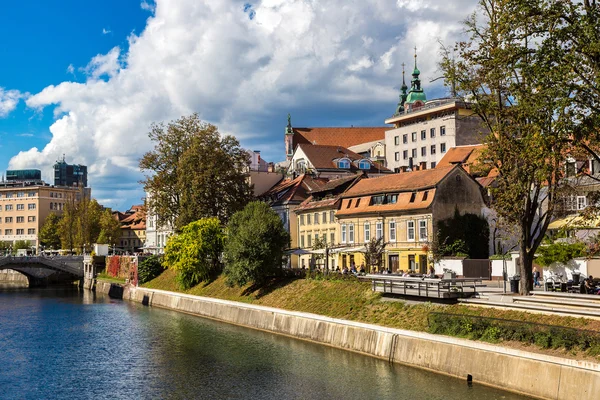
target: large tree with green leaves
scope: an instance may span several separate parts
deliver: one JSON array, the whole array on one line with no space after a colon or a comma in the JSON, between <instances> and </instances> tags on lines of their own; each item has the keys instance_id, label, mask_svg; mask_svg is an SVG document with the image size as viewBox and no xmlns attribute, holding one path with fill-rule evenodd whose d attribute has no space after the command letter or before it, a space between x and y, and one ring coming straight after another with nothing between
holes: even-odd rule
<instances>
[{"instance_id":1,"label":"large tree with green leaves","mask_svg":"<svg viewBox=\"0 0 600 400\"><path fill-rule=\"evenodd\" d=\"M147 174L143 183L146 191L150 194L147 199L147 208L158 217L158 225L169 225L178 231L184 226L201 218L217 217L225 223L233 213L242 209L252 197L252 191L245 175L250 161L247 152L241 148L238 141L232 136L222 137L215 126L201 121L197 113L190 116L185 116L166 125L162 123L152 125L149 136L155 144L154 149L143 156L139 163L140 169Z\"/></svg>"},{"instance_id":2,"label":"large tree with green leaves","mask_svg":"<svg viewBox=\"0 0 600 400\"><path fill-rule=\"evenodd\" d=\"M248 283L261 284L265 282L267 278L276 274L282 267L284 251L289 245L289 234L285 229L279 216L264 202L255 201L250 203L242 210L233 215L228 226L228 236L225 248L225 267L224 271L228 284L242 286Z\"/></svg>"},{"instance_id":3,"label":"large tree with green leaves","mask_svg":"<svg viewBox=\"0 0 600 400\"><path fill-rule=\"evenodd\" d=\"M62 216L58 224L58 231L61 241L62 248L67 250L84 251L84 246L88 252L91 248L91 244L96 243L101 230L100 219L102 212L102 208L95 199L89 198L89 191L81 187L79 191L76 195L69 196L65 204Z\"/></svg>"},{"instance_id":4,"label":"large tree with green leaves","mask_svg":"<svg viewBox=\"0 0 600 400\"><path fill-rule=\"evenodd\" d=\"M60 237L59 228L60 217L52 211L46 218L43 225L40 229L38 237L41 245L48 249L55 249L57 250L61 248L61 241Z\"/></svg>"},{"instance_id":5,"label":"large tree with green leaves","mask_svg":"<svg viewBox=\"0 0 600 400\"><path fill-rule=\"evenodd\" d=\"M532 262L559 201L564 158L573 147L573 133L578 123L574 118L577 107L574 102L576 77L573 71L583 64L571 65L567 61L578 62L574 57L568 58L565 39L565 29L573 33L564 15L567 9L563 3L545 0L480 0L477 12L467 19L465 24L469 39L455 45L455 56L446 50L441 65L448 83L455 85L458 94L471 102L473 112L480 116L484 127L491 132L487 139L488 149L483 158L492 163L498 172L496 187L492 188L493 208L503 220L518 227L520 260L521 292L528 293L532 288ZM590 136L588 131L583 131L581 141Z\"/></svg>"},{"instance_id":6,"label":"large tree with green leaves","mask_svg":"<svg viewBox=\"0 0 600 400\"><path fill-rule=\"evenodd\" d=\"M109 244L109 246L116 246L120 238L122 233L121 226L119 222L112 214L111 210L107 209L101 213L99 221L100 227L100 231L99 235L97 239L97 243L105 244Z\"/></svg>"},{"instance_id":7,"label":"large tree with green leaves","mask_svg":"<svg viewBox=\"0 0 600 400\"><path fill-rule=\"evenodd\" d=\"M177 280L182 289L187 289L203 281L209 280L219 274L222 268L221 259L225 235L221 224L217 217L204 218L184 226L180 233L170 237L166 244L163 265L177 271Z\"/></svg>"}]
</instances>

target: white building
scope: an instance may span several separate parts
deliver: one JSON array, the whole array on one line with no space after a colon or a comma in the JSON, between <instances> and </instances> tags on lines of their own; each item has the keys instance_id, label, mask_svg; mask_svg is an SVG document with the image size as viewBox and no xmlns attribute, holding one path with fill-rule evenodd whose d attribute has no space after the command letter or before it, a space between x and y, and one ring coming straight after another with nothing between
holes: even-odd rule
<instances>
[{"instance_id":1,"label":"white building","mask_svg":"<svg viewBox=\"0 0 600 400\"><path fill-rule=\"evenodd\" d=\"M171 226L158 226L158 219L156 215L152 213L150 209L147 210L146 225L146 241L143 249L147 252L157 255L160 254L164 254L164 250L168 237L172 235L175 232ZM150 198L151 194L146 192L147 199Z\"/></svg>"}]
</instances>

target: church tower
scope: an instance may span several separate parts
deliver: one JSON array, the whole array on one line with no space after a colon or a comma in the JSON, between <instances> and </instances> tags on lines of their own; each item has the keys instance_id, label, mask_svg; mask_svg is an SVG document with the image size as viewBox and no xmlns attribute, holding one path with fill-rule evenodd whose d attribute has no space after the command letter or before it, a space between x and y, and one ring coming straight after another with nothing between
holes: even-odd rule
<instances>
[{"instance_id":1,"label":"church tower","mask_svg":"<svg viewBox=\"0 0 600 400\"><path fill-rule=\"evenodd\" d=\"M292 158L294 150L293 143L293 133L294 135L293 129L291 123L291 116L288 112L288 116L287 125L285 129L284 142L285 142L286 156L287 161L290 161Z\"/></svg>"},{"instance_id":2,"label":"church tower","mask_svg":"<svg viewBox=\"0 0 600 400\"><path fill-rule=\"evenodd\" d=\"M416 46L415 49L415 56L414 54L415 64L414 69L412 74L411 87L408 93L404 106L405 110L420 107L424 105L426 100L426 96L421 86L420 72L417 66L417 59Z\"/></svg>"}]
</instances>

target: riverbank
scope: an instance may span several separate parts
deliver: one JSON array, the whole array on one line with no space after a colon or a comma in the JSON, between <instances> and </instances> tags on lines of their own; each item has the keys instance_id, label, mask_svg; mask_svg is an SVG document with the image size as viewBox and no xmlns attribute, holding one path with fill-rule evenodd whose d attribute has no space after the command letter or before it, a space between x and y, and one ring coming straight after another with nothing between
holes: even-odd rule
<instances>
[{"instance_id":1,"label":"riverbank","mask_svg":"<svg viewBox=\"0 0 600 400\"><path fill-rule=\"evenodd\" d=\"M600 365L594 362L573 360L508 348L474 341L400 329L396 329L307 313L219 299L138 287L127 286L121 291L123 298L148 305L171 309L239 325L308 340L369 355L395 362L426 369L464 379L472 378L474 383L480 383L545 399L569 399L575 396L580 399L594 399L600 388ZM100 281L97 286L98 292L109 293L112 284Z\"/></svg>"}]
</instances>

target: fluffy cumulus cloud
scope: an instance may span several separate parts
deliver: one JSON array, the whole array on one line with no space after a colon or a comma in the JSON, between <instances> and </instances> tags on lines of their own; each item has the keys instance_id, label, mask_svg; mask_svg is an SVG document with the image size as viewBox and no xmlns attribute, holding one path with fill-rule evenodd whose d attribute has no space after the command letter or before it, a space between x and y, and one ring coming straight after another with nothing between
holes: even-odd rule
<instances>
[{"instance_id":1,"label":"fluffy cumulus cloud","mask_svg":"<svg viewBox=\"0 0 600 400\"><path fill-rule=\"evenodd\" d=\"M0 86L0 119L5 117L16 108L20 100L26 96L17 90L6 90Z\"/></svg>"},{"instance_id":2,"label":"fluffy cumulus cloud","mask_svg":"<svg viewBox=\"0 0 600 400\"><path fill-rule=\"evenodd\" d=\"M44 89L25 100L28 106L37 110L53 109L56 121L49 127L53 139L42 149L32 148L13 157L9 167L38 167L46 169L65 152L71 162L87 164L95 197L109 206L125 207L143 195L137 181L141 178L137 165L139 157L152 146L146 135L151 122L171 120L197 111L203 119L217 125L223 133L234 134L246 146L263 150L263 157L275 161L283 159L283 141L281 135L288 110L295 125L309 125L293 116L301 114L326 123L344 125L381 124L382 120L373 121L373 114L393 110L398 94L402 61L413 67L413 47L417 46L423 82L437 76L438 40L451 43L460 37L462 30L460 21L474 9L475 0L455 0L452 7L437 0L399 0L395 3L385 0L350 2L343 0L260 0L255 2L228 0L160 0L142 2L141 7L151 12L145 28L139 35L130 35L127 48L115 47L106 54L99 54L79 69L87 76L83 82L64 82ZM0 116L14 108L15 95L0 89Z\"/></svg>"}]
</instances>

